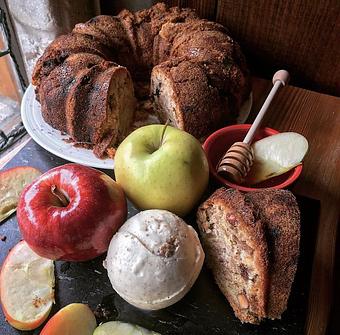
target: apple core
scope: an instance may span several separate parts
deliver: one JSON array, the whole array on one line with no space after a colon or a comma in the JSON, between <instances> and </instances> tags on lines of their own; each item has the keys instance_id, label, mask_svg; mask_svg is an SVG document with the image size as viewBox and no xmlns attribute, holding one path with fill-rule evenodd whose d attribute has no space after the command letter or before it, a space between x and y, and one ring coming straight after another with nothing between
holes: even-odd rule
<instances>
[{"instance_id":1,"label":"apple core","mask_svg":"<svg viewBox=\"0 0 340 335\"><path fill-rule=\"evenodd\" d=\"M51 187L51 191L53 195L57 198L60 204L61 205L57 207L67 207L69 204L70 203L69 198L64 192L58 189L56 185L52 185Z\"/></svg>"}]
</instances>

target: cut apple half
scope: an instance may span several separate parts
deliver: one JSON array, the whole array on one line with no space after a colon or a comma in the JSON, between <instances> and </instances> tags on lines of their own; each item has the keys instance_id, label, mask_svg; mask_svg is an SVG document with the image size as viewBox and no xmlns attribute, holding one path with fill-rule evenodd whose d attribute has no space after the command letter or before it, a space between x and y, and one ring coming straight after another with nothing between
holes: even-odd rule
<instances>
[{"instance_id":1,"label":"cut apple half","mask_svg":"<svg viewBox=\"0 0 340 335\"><path fill-rule=\"evenodd\" d=\"M247 183L252 184L256 184L273 177L278 176L292 169L301 163L308 150L308 142L305 137L297 133L291 132L285 132L263 138L252 145L254 152L254 157L255 157L253 165L247 177Z\"/></svg>"},{"instance_id":2,"label":"cut apple half","mask_svg":"<svg viewBox=\"0 0 340 335\"><path fill-rule=\"evenodd\" d=\"M31 167L26 167L22 166L9 169L0 173L0 222L8 217L17 210L16 209L19 197L23 189L35 179L42 174L38 169Z\"/></svg>"},{"instance_id":3,"label":"cut apple half","mask_svg":"<svg viewBox=\"0 0 340 335\"><path fill-rule=\"evenodd\" d=\"M112 322L107 322L102 324L98 327L96 329L93 335L123 335L121 334L128 335L159 335L161 334L146 329L141 327L140 326L122 322L118 321L110 321Z\"/></svg>"},{"instance_id":4,"label":"cut apple half","mask_svg":"<svg viewBox=\"0 0 340 335\"><path fill-rule=\"evenodd\" d=\"M92 335L97 325L95 317L93 313L90 308L86 305L81 303L73 303L64 307L55 314L46 324L40 334L41 335Z\"/></svg>"},{"instance_id":5,"label":"cut apple half","mask_svg":"<svg viewBox=\"0 0 340 335\"><path fill-rule=\"evenodd\" d=\"M25 241L21 241L15 246L12 249L7 256L2 267L0 275L0 299L3 311L6 318L10 325L19 330L31 330L40 326L47 318L54 302L54 286L55 282L53 261L41 257L31 250Z\"/></svg>"}]
</instances>

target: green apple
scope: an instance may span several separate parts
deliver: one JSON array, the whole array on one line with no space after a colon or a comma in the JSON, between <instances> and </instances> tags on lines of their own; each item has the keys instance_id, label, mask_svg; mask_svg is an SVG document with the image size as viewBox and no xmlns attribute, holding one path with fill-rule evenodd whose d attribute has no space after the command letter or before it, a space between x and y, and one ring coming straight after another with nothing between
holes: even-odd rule
<instances>
[{"instance_id":1,"label":"green apple","mask_svg":"<svg viewBox=\"0 0 340 335\"><path fill-rule=\"evenodd\" d=\"M186 215L198 202L207 186L209 177L209 171L207 159L199 141L187 132L169 126L159 125L148 125L140 128L131 133L118 147L115 157L115 174L117 182L122 186L129 199L140 209L163 209L168 210L180 216Z\"/></svg>"},{"instance_id":2,"label":"green apple","mask_svg":"<svg viewBox=\"0 0 340 335\"><path fill-rule=\"evenodd\" d=\"M160 334L143 328L136 325L131 324L118 321L111 321L102 324L96 328L93 334L94 335L123 335L121 334L128 335L160 335Z\"/></svg>"}]
</instances>

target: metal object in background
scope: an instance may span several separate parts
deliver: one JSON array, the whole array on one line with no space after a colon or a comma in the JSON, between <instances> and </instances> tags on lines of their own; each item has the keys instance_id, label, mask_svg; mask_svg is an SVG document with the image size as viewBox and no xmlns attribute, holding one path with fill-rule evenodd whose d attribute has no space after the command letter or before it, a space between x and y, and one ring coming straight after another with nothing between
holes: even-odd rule
<instances>
[{"instance_id":1,"label":"metal object in background","mask_svg":"<svg viewBox=\"0 0 340 335\"><path fill-rule=\"evenodd\" d=\"M18 89L21 96L25 90L28 82L27 77L30 77L33 68L36 61L41 55L48 44L58 36L71 30L77 22L84 22L96 15L100 14L100 9L99 0L75 0L71 1L67 0L32 0L28 1L16 0L0 0L0 34L2 26L2 36L5 41L5 48L1 50L0 57L10 57L13 62L13 75L18 78ZM17 140L25 134L25 130L21 122L19 110L17 107L11 116L7 111L0 118L0 154Z\"/></svg>"},{"instance_id":2,"label":"metal object in background","mask_svg":"<svg viewBox=\"0 0 340 335\"><path fill-rule=\"evenodd\" d=\"M20 123L13 128L7 135L0 129L0 153L5 150L14 143L21 138L27 133L21 121Z\"/></svg>"},{"instance_id":3,"label":"metal object in background","mask_svg":"<svg viewBox=\"0 0 340 335\"><path fill-rule=\"evenodd\" d=\"M26 86L25 80L20 70L18 62L13 52L12 40L8 22L7 19L5 11L0 6L0 25L1 29L4 34L5 42L7 44L5 50L0 51L0 57L4 56L8 54L9 54L14 64L22 90L24 91L26 87Z\"/></svg>"},{"instance_id":4,"label":"metal object in background","mask_svg":"<svg viewBox=\"0 0 340 335\"><path fill-rule=\"evenodd\" d=\"M70 32L77 23L86 21L95 16L100 14L99 0L31 0L27 1L19 0L7 0L6 3L10 19L15 32L25 68L26 74L30 78L37 59L41 56L45 49L57 36Z\"/></svg>"},{"instance_id":5,"label":"metal object in background","mask_svg":"<svg viewBox=\"0 0 340 335\"><path fill-rule=\"evenodd\" d=\"M5 57L3 56L11 57L14 66L15 76L17 79L19 92L22 96L22 94L26 87L25 79L22 74L16 57L13 51L13 42L12 37L10 31L9 24L4 9L0 8L0 27L5 46L4 50L0 50L0 57ZM14 143L26 134L26 130L21 122L15 124L7 134L6 134L4 130L0 128L0 154L8 148Z\"/></svg>"}]
</instances>

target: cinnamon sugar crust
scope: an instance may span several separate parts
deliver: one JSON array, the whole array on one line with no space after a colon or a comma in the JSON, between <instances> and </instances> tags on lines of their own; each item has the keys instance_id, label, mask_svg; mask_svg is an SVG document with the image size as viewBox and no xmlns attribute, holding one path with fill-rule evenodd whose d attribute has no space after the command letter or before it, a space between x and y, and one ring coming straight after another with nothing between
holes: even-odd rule
<instances>
[{"instance_id":1,"label":"cinnamon sugar crust","mask_svg":"<svg viewBox=\"0 0 340 335\"><path fill-rule=\"evenodd\" d=\"M153 69L151 83L152 89L155 91L154 96L154 105L161 121L164 123L169 119L171 125L186 131L199 138L213 131L225 122L224 115L228 113L228 106L226 100L220 96L219 91L214 87L210 85L206 72L202 64L181 58L170 61L164 62ZM192 95L190 92L196 92ZM182 76L185 72L185 77Z\"/></svg>"},{"instance_id":2,"label":"cinnamon sugar crust","mask_svg":"<svg viewBox=\"0 0 340 335\"><path fill-rule=\"evenodd\" d=\"M207 256L207 261L212 270L215 279L222 292L226 296L236 315L242 322L259 323L263 318L278 319L286 309L289 296L296 271L299 252L300 230L300 216L298 206L294 195L286 190L269 189L243 194L235 190L220 188L210 198L199 207L197 214L197 221ZM233 239L235 234L237 238L235 245L228 242ZM241 259L242 252L247 254L248 250L248 257ZM253 254L249 253L251 249L255 250ZM249 280L253 281L253 286L249 284Z\"/></svg>"},{"instance_id":3,"label":"cinnamon sugar crust","mask_svg":"<svg viewBox=\"0 0 340 335\"><path fill-rule=\"evenodd\" d=\"M40 85L42 79L48 77L52 70L58 66L63 64L64 62L70 55L78 53L88 53L100 56L105 60L110 60L112 57L112 51L104 45L91 36L74 33L68 33L70 34L58 36L46 49L43 54L38 60L34 68L32 76L32 84L36 86L38 93Z\"/></svg>"},{"instance_id":4,"label":"cinnamon sugar crust","mask_svg":"<svg viewBox=\"0 0 340 335\"><path fill-rule=\"evenodd\" d=\"M50 72L49 76L42 78L42 84L39 92L41 107L43 111L43 117L45 121L53 127L63 132L67 132L66 125L66 100L69 93L79 77L81 70L90 68L100 63L105 62L103 58L97 55L86 53L77 53L68 57L62 66L58 66Z\"/></svg>"},{"instance_id":5,"label":"cinnamon sugar crust","mask_svg":"<svg viewBox=\"0 0 340 335\"><path fill-rule=\"evenodd\" d=\"M150 8L133 13L125 9L116 16L100 15L84 23L78 23L70 33L59 37L50 44L37 62L32 77L32 82L36 87L37 98L41 103L43 117L51 126L64 132L67 131L76 142L88 142L95 148L101 148L95 151L98 156L106 155L115 142L115 138L122 138L114 126L115 122L111 122L112 128L103 127L97 120L82 120L91 115L103 114L102 119L107 119L109 99L106 99L111 82L117 74L113 71L111 76L101 76L99 72L109 71L106 64L113 68L118 65L125 67L134 81L144 81L151 77L150 94L154 102L154 110L163 122L174 115L173 125L190 133L200 139L205 137L217 128L234 121L243 102L248 98L250 90L249 74L242 54L238 45L228 34L226 28L219 24L200 19L193 9L168 8L164 3L158 3ZM86 73L93 76L90 81L92 85L79 85L79 79ZM68 101L76 101L69 94L82 96L72 108L75 113L69 113ZM125 96L131 96L134 92L133 87L129 84L118 91L131 90ZM100 109L90 111L81 101ZM89 70L91 57L97 58L92 63L97 68ZM86 128L86 124L98 125L95 130ZM162 91L158 84L164 85ZM94 131L96 136L88 135ZM106 84L101 80L106 77ZM128 110L133 103L128 103ZM100 85L101 89L93 90ZM89 96L96 101L91 102ZM70 120L67 115L73 115Z\"/></svg>"},{"instance_id":6,"label":"cinnamon sugar crust","mask_svg":"<svg viewBox=\"0 0 340 335\"><path fill-rule=\"evenodd\" d=\"M297 268L297 264L299 255L300 229L300 215L296 199L292 193L286 190L275 190L269 189L264 191L247 193L247 196L253 204L257 214L266 227L266 236L270 250L270 274L269 297L267 311L267 317L272 319L281 318L281 314L286 310L289 296L291 288Z\"/></svg>"}]
</instances>

